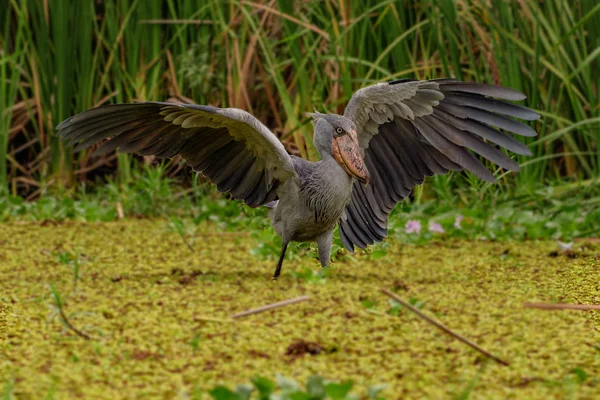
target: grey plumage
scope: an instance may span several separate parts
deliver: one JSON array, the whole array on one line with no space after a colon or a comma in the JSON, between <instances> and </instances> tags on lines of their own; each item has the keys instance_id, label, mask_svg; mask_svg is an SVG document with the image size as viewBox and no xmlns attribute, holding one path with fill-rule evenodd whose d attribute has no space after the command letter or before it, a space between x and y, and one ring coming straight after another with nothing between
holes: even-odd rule
<instances>
[{"instance_id":1,"label":"grey plumage","mask_svg":"<svg viewBox=\"0 0 600 400\"><path fill-rule=\"evenodd\" d=\"M357 212L349 213L347 219L340 219L340 234L345 247L349 250L382 240L385 235L381 231L373 232L372 226L381 227L383 216L387 226L387 216L391 209L390 200L401 201L414 186L421 183L424 177L464 169L489 182L495 181L493 175L471 152L478 154L508 170L519 171L519 165L492 144L496 144L518 154L531 155L529 149L521 142L504 132L506 131L525 136L535 136L535 131L527 125L513 119L535 120L540 116L528 108L510 103L503 100L523 100L526 96L514 90L491 85L461 82L446 79L428 81L404 80L379 84L359 90L352 98L343 115L356 122L359 134L359 139L372 178L370 187L357 182L353 183L353 190L372 200L367 203L359 201L358 196L353 196L350 208L362 209L362 215ZM387 161L382 164L369 161L386 157ZM367 208L375 209L374 213L364 213ZM392 118L387 111L392 111Z\"/></svg>"},{"instance_id":2,"label":"grey plumage","mask_svg":"<svg viewBox=\"0 0 600 400\"><path fill-rule=\"evenodd\" d=\"M202 173L224 192L252 207L266 206L276 232L282 237L282 249L275 276L279 274L289 241L317 241L321 265L328 266L334 227L338 224L342 241L347 249L362 248L386 238L388 215L397 203L409 195L415 185L421 184L425 177L455 171L466 170L491 183L495 178L474 154L479 155L507 170L518 171L519 165L495 145L522 155L532 154L524 144L505 132L510 132L523 136L535 136L535 130L512 118L533 121L540 116L530 109L510 102L525 99L524 95L511 89L495 86L444 79L425 81L404 79L363 88L353 95L343 115L312 113L315 127L314 144L321 157L319 162L310 162L288 154L277 138L261 123L245 111L196 105L152 102L111 105L85 111L66 120L57 127L59 136L79 150L101 142L95 153L102 154L115 150L169 158L179 155L195 170Z\"/></svg>"},{"instance_id":3,"label":"grey plumage","mask_svg":"<svg viewBox=\"0 0 600 400\"><path fill-rule=\"evenodd\" d=\"M237 109L222 109L206 106L148 102L148 103L110 105L87 111L67 119L57 127L59 136L64 140L74 144L77 151L111 137L96 150L101 153L117 149L124 152L133 152L143 155L155 155L159 157L173 157L178 154L195 170L201 172L220 188L255 208L276 195L275 189L283 181L295 176L290 156L269 130L249 114Z\"/></svg>"}]
</instances>

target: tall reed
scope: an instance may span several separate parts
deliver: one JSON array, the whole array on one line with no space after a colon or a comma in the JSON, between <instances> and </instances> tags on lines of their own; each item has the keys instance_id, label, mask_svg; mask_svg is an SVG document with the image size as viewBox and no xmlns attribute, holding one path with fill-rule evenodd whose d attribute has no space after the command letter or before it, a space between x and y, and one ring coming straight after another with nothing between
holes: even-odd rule
<instances>
[{"instance_id":1,"label":"tall reed","mask_svg":"<svg viewBox=\"0 0 600 400\"><path fill-rule=\"evenodd\" d=\"M8 186L8 166L9 160L15 163L8 154L8 148L10 139L12 134L11 129L12 113L16 99L17 89L20 82L19 75L19 66L22 62L23 57L25 53L25 46L23 42L23 31L25 24L25 6L22 4L20 9L17 4L13 2L14 14L10 12L8 8L0 11L0 19L3 23L4 29L0 38L0 192L3 192Z\"/></svg>"},{"instance_id":2,"label":"tall reed","mask_svg":"<svg viewBox=\"0 0 600 400\"><path fill-rule=\"evenodd\" d=\"M9 137L10 111L4 111L0 119L0 185L6 187L10 181L13 192L35 194L45 187L60 188L113 171L126 183L138 159L125 155L94 158L89 151L74 155L54 138L54 126L64 118L93 106L111 102L169 99L243 108L257 115L280 136L290 151L311 158L317 157L311 144L312 128L304 114L315 109L341 113L352 92L365 84L405 77L424 79L446 76L510 86L529 94L525 104L538 110L544 118L534 124L541 136L526 140L535 157L521 160L524 171L515 178L504 173L504 182L531 186L546 180L596 180L600 174L600 113L598 85L600 78L600 4L592 0L498 1L459 0L455 1L337 0L292 2L281 0L160 0L67 1L55 2L33 0L13 2L0 15L5 24L0 39L4 50L0 67L3 110L10 110L13 104L26 104L28 120L12 126L17 130ZM476 189L488 187L469 178L440 177L447 185L469 185ZM7 172L6 162L12 158L16 166Z\"/></svg>"}]
</instances>

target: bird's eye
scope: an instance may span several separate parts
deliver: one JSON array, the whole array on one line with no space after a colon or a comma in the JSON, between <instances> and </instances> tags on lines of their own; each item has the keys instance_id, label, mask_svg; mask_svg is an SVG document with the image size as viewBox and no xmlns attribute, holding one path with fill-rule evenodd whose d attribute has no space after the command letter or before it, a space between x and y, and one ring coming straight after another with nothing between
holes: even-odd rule
<instances>
[{"instance_id":1,"label":"bird's eye","mask_svg":"<svg viewBox=\"0 0 600 400\"><path fill-rule=\"evenodd\" d=\"M343 133L343 129L339 127L337 128L336 129L336 133L341 134Z\"/></svg>"}]
</instances>

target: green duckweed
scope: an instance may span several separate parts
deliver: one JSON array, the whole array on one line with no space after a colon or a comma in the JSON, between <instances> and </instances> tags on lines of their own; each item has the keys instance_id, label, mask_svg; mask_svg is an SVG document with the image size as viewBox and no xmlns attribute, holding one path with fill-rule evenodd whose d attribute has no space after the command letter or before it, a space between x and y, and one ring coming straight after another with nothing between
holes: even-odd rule
<instances>
[{"instance_id":1,"label":"green duckweed","mask_svg":"<svg viewBox=\"0 0 600 400\"><path fill-rule=\"evenodd\" d=\"M576 242L572 256L556 252L557 246L551 241L507 242L433 242L426 246L407 246L391 239L385 257L358 255L336 262L324 279L304 280L289 271L318 270L318 261L306 256L285 262L283 276L276 282L270 281L275 262L251 256L254 239L246 233L224 233L201 225L191 252L164 220L133 220L110 223L8 223L0 227L0 387L21 399L45 397L124 398L189 398L200 390L205 393L219 383L233 387L258 375L274 378L277 373L303 382L314 373L335 381L354 380L356 390L364 395L369 385L386 383L385 398L471 398L502 399L594 398L600 395L600 311L547 311L522 308L524 301L600 303L600 248L594 242ZM498 365L391 303L378 289L386 287L419 304L422 310L510 363L509 367ZM229 317L236 312L303 295L310 295L312 300L234 321ZM93 338L87 341L62 324L49 289L51 284L61 295L66 315L74 326ZM79 252L79 276L74 277L73 266L56 255Z\"/></svg>"}]
</instances>

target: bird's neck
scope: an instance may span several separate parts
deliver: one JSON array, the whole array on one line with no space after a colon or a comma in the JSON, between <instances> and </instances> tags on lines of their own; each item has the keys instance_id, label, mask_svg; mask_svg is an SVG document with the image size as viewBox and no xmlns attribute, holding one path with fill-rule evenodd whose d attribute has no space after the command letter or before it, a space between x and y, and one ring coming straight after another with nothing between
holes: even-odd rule
<instances>
[{"instance_id":1,"label":"bird's neck","mask_svg":"<svg viewBox=\"0 0 600 400\"><path fill-rule=\"evenodd\" d=\"M321 156L321 163L325 166L331 170L334 170L334 167L344 172L345 172L342 167L341 167L337 161L329 152L323 151L324 152L319 152Z\"/></svg>"},{"instance_id":2,"label":"bird's neck","mask_svg":"<svg viewBox=\"0 0 600 400\"><path fill-rule=\"evenodd\" d=\"M331 148L326 148L321 144L322 140L318 140L320 139L316 137L314 139L314 144L316 149L322 160L324 160L328 158L334 159L332 155L331 154Z\"/></svg>"},{"instance_id":3,"label":"bird's neck","mask_svg":"<svg viewBox=\"0 0 600 400\"><path fill-rule=\"evenodd\" d=\"M352 178L342 167L332 155L328 153L324 153L322 156L322 159L320 163L320 168L325 179L340 185L350 187L352 182Z\"/></svg>"}]
</instances>

